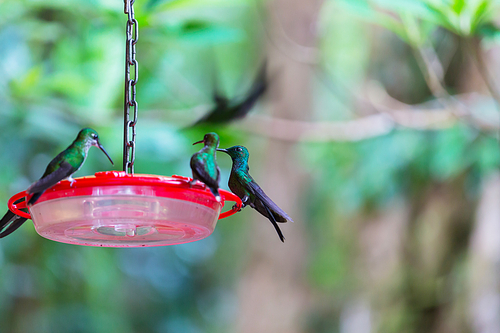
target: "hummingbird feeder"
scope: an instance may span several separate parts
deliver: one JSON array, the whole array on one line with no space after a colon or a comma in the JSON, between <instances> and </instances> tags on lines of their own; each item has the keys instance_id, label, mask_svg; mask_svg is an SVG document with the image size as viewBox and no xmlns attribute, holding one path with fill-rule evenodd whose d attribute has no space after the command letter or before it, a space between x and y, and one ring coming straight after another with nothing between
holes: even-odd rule
<instances>
[{"instance_id":1,"label":"hummingbird feeder","mask_svg":"<svg viewBox=\"0 0 500 333\"><path fill-rule=\"evenodd\" d=\"M19 216L32 219L36 230L43 237L60 242L81 245L111 247L138 247L171 245L185 243L203 239L212 233L218 220L238 212L242 205L240 198L230 192L220 189L221 199L219 203L205 185L199 181L193 184L191 178L175 175L171 177L154 175L134 174L135 144L135 127L137 120L136 84L138 79L138 64L135 58L135 45L138 40L138 23L134 16L133 0L124 0L125 7L124 11L128 16L126 32L127 32L125 73L124 136L123 171L98 172L93 176L75 178L73 182L64 180L44 192L33 206L27 206L30 196L24 191L12 196L8 203L9 209ZM233 208L220 214L226 200L235 201ZM134 78L130 77L130 66L134 66ZM130 120L130 109L133 109L133 116Z\"/></svg>"}]
</instances>

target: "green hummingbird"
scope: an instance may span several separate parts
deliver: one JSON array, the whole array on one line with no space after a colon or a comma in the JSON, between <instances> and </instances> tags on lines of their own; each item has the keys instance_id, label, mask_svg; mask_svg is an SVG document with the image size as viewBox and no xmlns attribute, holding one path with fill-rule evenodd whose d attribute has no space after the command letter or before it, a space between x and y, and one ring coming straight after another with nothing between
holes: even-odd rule
<instances>
[{"instance_id":1,"label":"green hummingbird","mask_svg":"<svg viewBox=\"0 0 500 333\"><path fill-rule=\"evenodd\" d=\"M216 149L228 154L231 158L233 163L228 183L229 188L241 199L244 207L248 205L270 220L276 230L281 241L284 242L284 237L277 223L280 222L294 221L269 198L251 176L249 173L249 164L248 166L249 152L244 146L237 145L226 149Z\"/></svg>"},{"instance_id":2,"label":"green hummingbird","mask_svg":"<svg viewBox=\"0 0 500 333\"><path fill-rule=\"evenodd\" d=\"M219 144L219 137L216 133L212 132L204 135L204 139L200 141L193 143L193 145L201 143L204 143L204 147L199 151L192 155L190 162L193 176L193 183L197 180L199 180L206 184L215 197L217 201L221 200L219 192L218 192L220 176L220 170L216 163L216 150Z\"/></svg>"},{"instance_id":3,"label":"green hummingbird","mask_svg":"<svg viewBox=\"0 0 500 333\"><path fill-rule=\"evenodd\" d=\"M68 179L72 184L75 180L71 177L83 164L87 156L90 147L95 146L101 149L113 165L112 160L99 141L97 132L90 128L84 128L79 132L77 137L70 146L56 156L48 165L42 177L28 188L26 192L32 195L27 204L32 206L44 192L46 190L64 179ZM15 214L9 210L0 221L0 238L7 236L21 226L27 220Z\"/></svg>"}]
</instances>

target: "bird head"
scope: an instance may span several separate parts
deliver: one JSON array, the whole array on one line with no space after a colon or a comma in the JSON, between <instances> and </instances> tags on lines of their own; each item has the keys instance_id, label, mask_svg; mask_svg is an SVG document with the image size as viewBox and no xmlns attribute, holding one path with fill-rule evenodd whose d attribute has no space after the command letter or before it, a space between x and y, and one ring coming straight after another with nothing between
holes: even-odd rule
<instances>
[{"instance_id":1,"label":"bird head","mask_svg":"<svg viewBox=\"0 0 500 333\"><path fill-rule=\"evenodd\" d=\"M204 135L204 139L193 143L193 145L201 143L204 143L206 147L207 146L213 146L218 147L219 143L219 137L216 133L212 132L211 132Z\"/></svg>"},{"instance_id":2,"label":"bird head","mask_svg":"<svg viewBox=\"0 0 500 333\"><path fill-rule=\"evenodd\" d=\"M241 146L237 145L226 149L217 149L217 151L225 152L226 153L234 160L242 160L247 161L249 157L249 153L247 149L243 146Z\"/></svg>"},{"instance_id":3,"label":"bird head","mask_svg":"<svg viewBox=\"0 0 500 333\"><path fill-rule=\"evenodd\" d=\"M90 128L83 128L79 133L77 137L77 141L79 141L83 142L90 147L90 146L94 146L99 148L108 158L113 165L115 165L114 164L111 158L102 145L100 144L98 135L96 131Z\"/></svg>"}]
</instances>

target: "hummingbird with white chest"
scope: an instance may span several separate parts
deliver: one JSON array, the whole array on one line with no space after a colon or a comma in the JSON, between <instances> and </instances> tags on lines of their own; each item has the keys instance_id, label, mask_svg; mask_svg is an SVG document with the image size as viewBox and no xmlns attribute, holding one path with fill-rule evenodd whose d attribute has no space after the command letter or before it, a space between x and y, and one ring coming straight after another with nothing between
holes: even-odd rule
<instances>
[{"instance_id":1,"label":"hummingbird with white chest","mask_svg":"<svg viewBox=\"0 0 500 333\"><path fill-rule=\"evenodd\" d=\"M114 163L106 151L100 143L97 132L90 128L84 128L78 133L77 137L70 146L56 156L48 165L44 173L40 179L34 183L26 190L27 194L32 195L28 202L30 206L36 203L36 202L45 191L62 180L67 179L73 184L74 180L71 176L81 168L87 157L90 147L95 146L102 150L112 164ZM27 219L19 216L9 210L0 221L0 238L7 236L20 227Z\"/></svg>"}]
</instances>

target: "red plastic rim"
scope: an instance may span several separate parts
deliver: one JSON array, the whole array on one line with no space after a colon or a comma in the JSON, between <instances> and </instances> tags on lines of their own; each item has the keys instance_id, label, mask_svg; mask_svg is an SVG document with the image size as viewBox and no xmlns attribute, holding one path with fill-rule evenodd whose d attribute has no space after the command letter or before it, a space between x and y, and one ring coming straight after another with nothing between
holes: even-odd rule
<instances>
[{"instance_id":1,"label":"red plastic rim","mask_svg":"<svg viewBox=\"0 0 500 333\"><path fill-rule=\"evenodd\" d=\"M204 197L208 193L212 195L209 189L201 181L191 185L192 178L175 175L171 177L153 175L135 174L131 175L123 171L108 171L106 172L98 172L93 176L79 177L72 183L66 180L60 182L44 192L35 205L42 202L62 197L92 195L94 192L94 188L101 188L107 186L111 186L124 185L131 186L135 185L155 187L156 193L160 193L161 196L170 197L187 200L183 194L187 191L193 194L198 193ZM30 213L23 212L21 209L29 208L26 203L30 196L24 190L12 196L8 202L8 208L17 215L27 218L31 218ZM232 215L241 209L242 203L239 197L228 191L220 189L221 199L220 206L223 207L225 201L232 201L236 203L231 209L220 214L218 219L222 219ZM201 200L197 203L209 205L206 201ZM25 197L25 200L15 204L15 202Z\"/></svg>"},{"instance_id":2,"label":"red plastic rim","mask_svg":"<svg viewBox=\"0 0 500 333\"><path fill-rule=\"evenodd\" d=\"M31 219L31 215L21 210L27 208L26 202L28 202L26 200L19 202L21 203L15 204L15 202L21 199L26 197L27 195L26 191L22 191L14 195L9 199L8 204L8 208L14 213L19 216L26 218Z\"/></svg>"}]
</instances>

